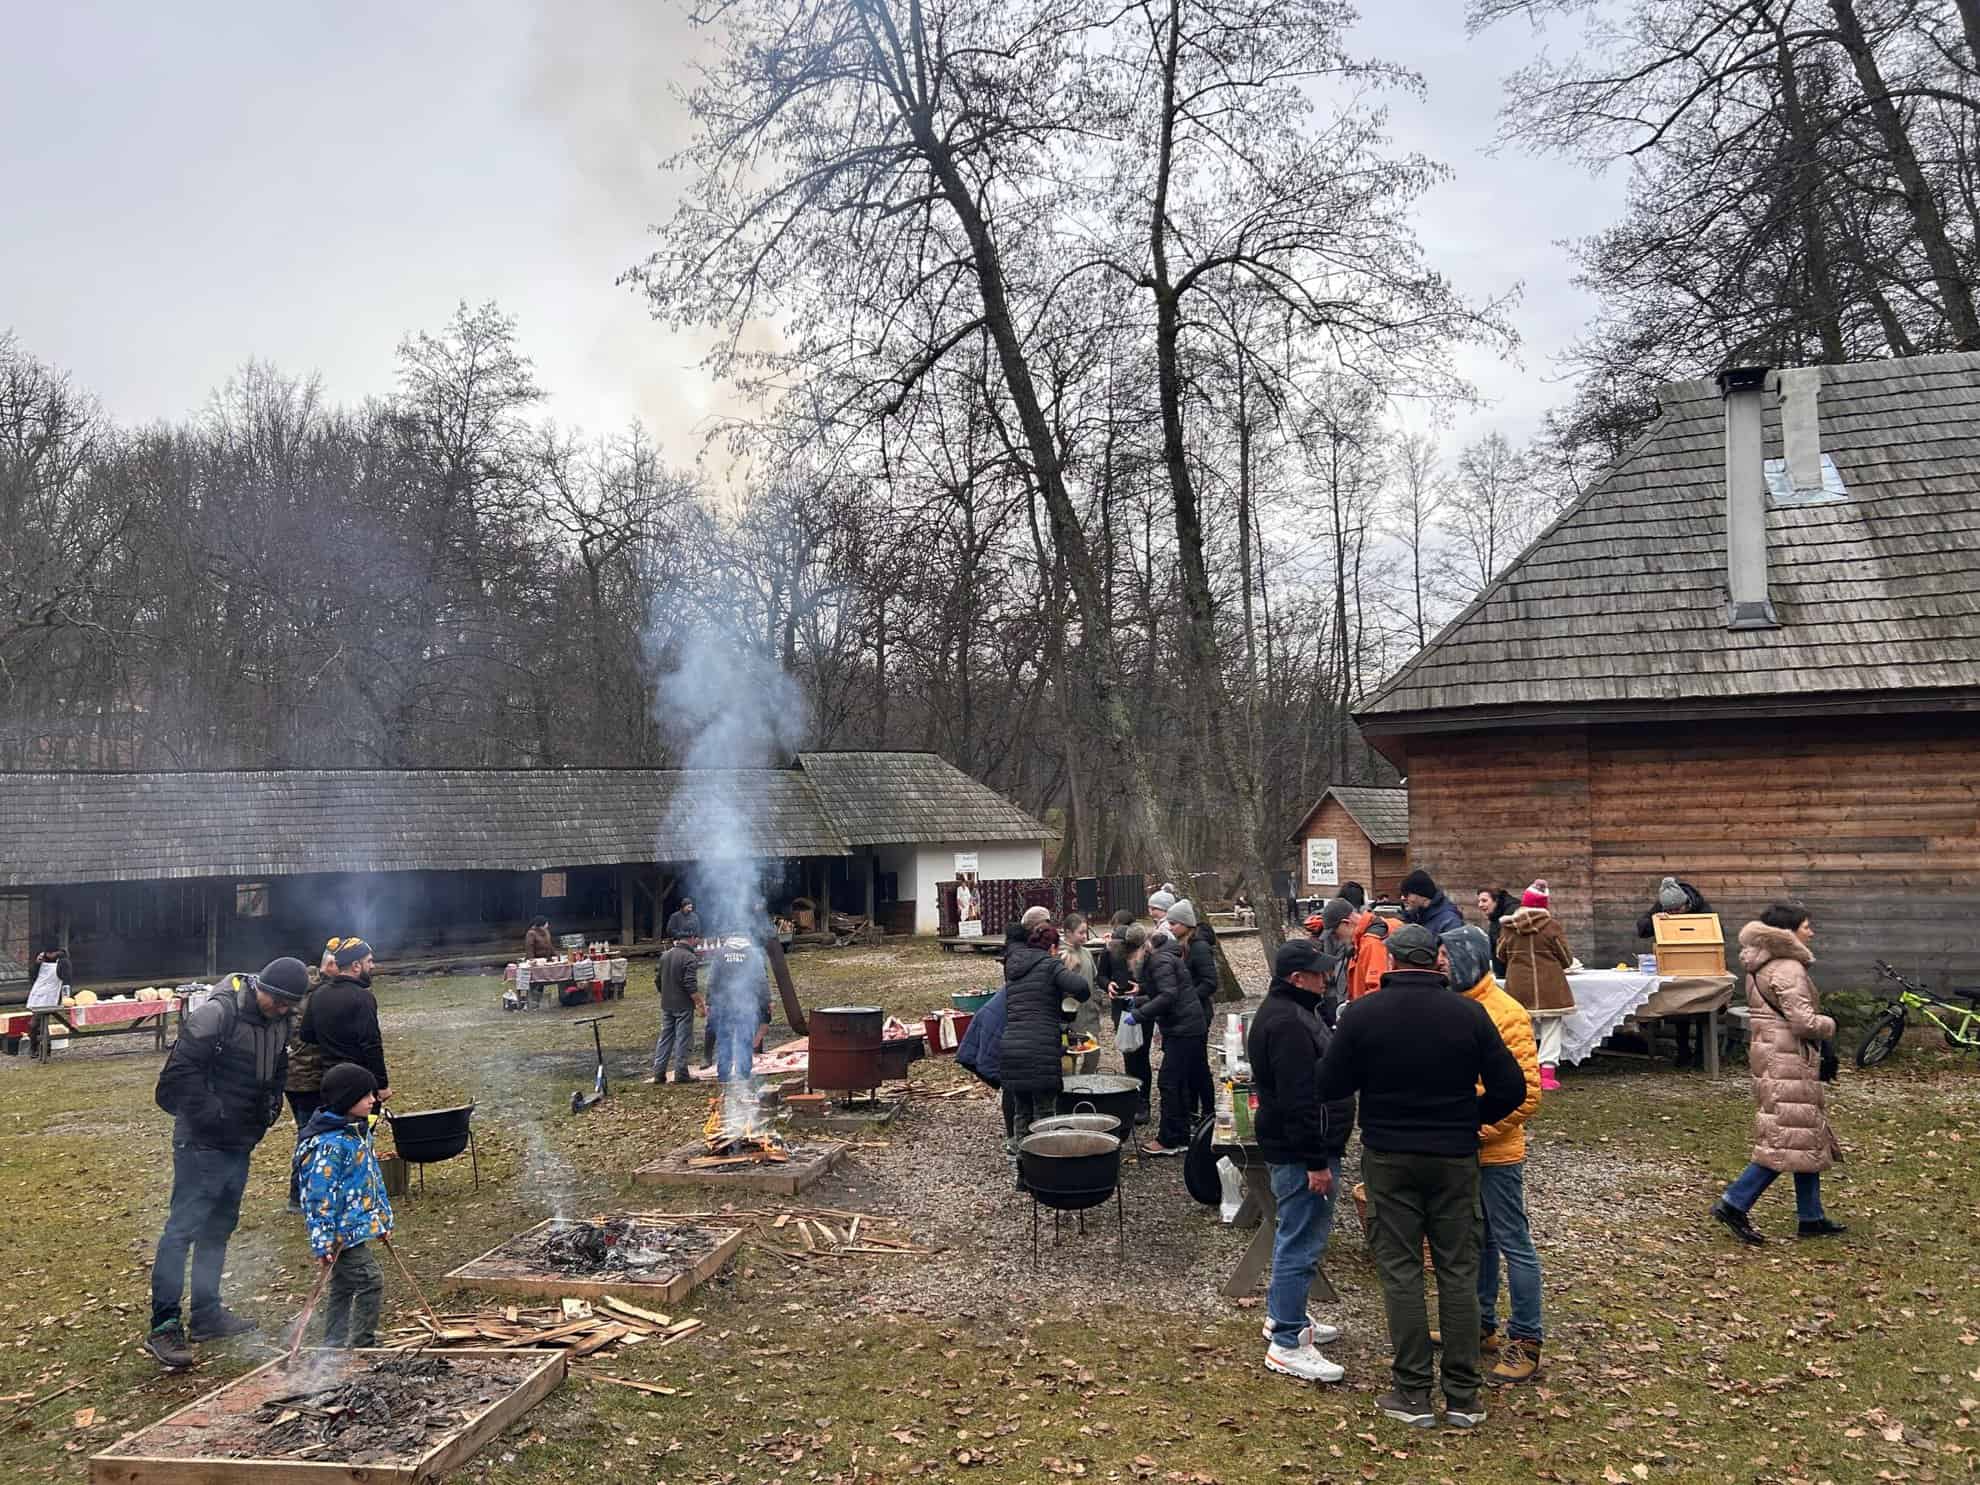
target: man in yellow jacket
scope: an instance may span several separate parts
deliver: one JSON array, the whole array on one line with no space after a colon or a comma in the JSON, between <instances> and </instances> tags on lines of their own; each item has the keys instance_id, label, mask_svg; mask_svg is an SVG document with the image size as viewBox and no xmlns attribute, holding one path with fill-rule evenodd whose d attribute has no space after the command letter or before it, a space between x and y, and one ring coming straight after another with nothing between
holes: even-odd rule
<instances>
[{"instance_id":1,"label":"man in yellow jacket","mask_svg":"<svg viewBox=\"0 0 1980 1485\"><path fill-rule=\"evenodd\" d=\"M1491 972L1491 946L1482 930L1469 926L1441 934L1440 964L1456 987L1485 1008L1523 1072L1527 1093L1521 1105L1498 1123L1480 1128L1480 1197L1485 1224L1478 1271L1478 1291L1483 1353L1497 1357L1485 1379L1494 1384L1524 1383L1538 1376L1543 1342L1541 1266L1530 1232L1524 1199L1525 1123L1540 1106L1542 1091L1538 1054L1529 1013L1498 985ZM1512 1303L1504 1342L1497 1337L1496 1311L1502 1256Z\"/></svg>"}]
</instances>

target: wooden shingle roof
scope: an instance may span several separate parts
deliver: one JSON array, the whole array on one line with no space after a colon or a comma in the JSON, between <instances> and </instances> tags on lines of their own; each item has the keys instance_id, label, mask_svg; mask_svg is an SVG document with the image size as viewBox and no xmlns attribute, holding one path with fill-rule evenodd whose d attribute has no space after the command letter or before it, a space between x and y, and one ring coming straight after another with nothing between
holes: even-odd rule
<instances>
[{"instance_id":1,"label":"wooden shingle roof","mask_svg":"<svg viewBox=\"0 0 1980 1485\"><path fill-rule=\"evenodd\" d=\"M995 841L1040 841L1052 835L1048 827L938 755L924 752L847 752L800 753L799 765L812 782L825 806L852 845Z\"/></svg>"},{"instance_id":2,"label":"wooden shingle roof","mask_svg":"<svg viewBox=\"0 0 1980 1485\"><path fill-rule=\"evenodd\" d=\"M1727 629L1723 402L1712 381L1681 382L1665 388L1663 412L1644 439L1356 713L1369 735L1406 733L1420 727L1622 709L1647 703L1705 708L1732 703L1852 708L1891 704L1898 694L1980 693L1980 354L1961 353L1820 368L1819 436L1848 490L1847 500L1770 509L1767 520L1771 593L1782 627L1734 632ZM1782 458L1779 404L1770 382L1764 405L1764 457Z\"/></svg>"},{"instance_id":3,"label":"wooden shingle roof","mask_svg":"<svg viewBox=\"0 0 1980 1485\"><path fill-rule=\"evenodd\" d=\"M1402 847L1407 845L1409 832L1408 790L1404 788L1335 785L1329 787L1304 815L1293 833L1294 840L1303 833L1313 817L1330 798L1342 806L1373 845L1379 847Z\"/></svg>"}]
</instances>

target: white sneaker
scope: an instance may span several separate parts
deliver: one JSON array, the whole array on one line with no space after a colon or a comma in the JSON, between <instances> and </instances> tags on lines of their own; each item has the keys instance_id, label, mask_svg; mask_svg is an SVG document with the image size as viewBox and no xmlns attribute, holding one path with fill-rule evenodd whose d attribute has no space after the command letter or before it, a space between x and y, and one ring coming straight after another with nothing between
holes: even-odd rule
<instances>
[{"instance_id":1,"label":"white sneaker","mask_svg":"<svg viewBox=\"0 0 1980 1485\"><path fill-rule=\"evenodd\" d=\"M1342 1333L1339 1328L1320 1322L1309 1313L1300 1334L1300 1345L1305 1346L1318 1346L1333 1343L1341 1338ZM1269 1342L1273 1339L1274 1327L1269 1317L1262 1324L1261 1338Z\"/></svg>"},{"instance_id":2,"label":"white sneaker","mask_svg":"<svg viewBox=\"0 0 1980 1485\"><path fill-rule=\"evenodd\" d=\"M1267 1368L1305 1381L1332 1383L1342 1381L1345 1375L1344 1368L1326 1358L1309 1343L1290 1350L1273 1343L1268 1349L1265 1362Z\"/></svg>"}]
</instances>

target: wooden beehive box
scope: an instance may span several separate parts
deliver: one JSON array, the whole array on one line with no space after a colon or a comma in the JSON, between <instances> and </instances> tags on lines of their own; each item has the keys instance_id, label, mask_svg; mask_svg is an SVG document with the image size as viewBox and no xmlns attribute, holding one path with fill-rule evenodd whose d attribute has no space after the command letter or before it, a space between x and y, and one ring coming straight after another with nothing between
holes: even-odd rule
<instances>
[{"instance_id":1,"label":"wooden beehive box","mask_svg":"<svg viewBox=\"0 0 1980 1485\"><path fill-rule=\"evenodd\" d=\"M1726 973L1725 944L1717 914L1658 914L1653 919L1655 947L1659 975L1670 977L1722 976Z\"/></svg>"}]
</instances>

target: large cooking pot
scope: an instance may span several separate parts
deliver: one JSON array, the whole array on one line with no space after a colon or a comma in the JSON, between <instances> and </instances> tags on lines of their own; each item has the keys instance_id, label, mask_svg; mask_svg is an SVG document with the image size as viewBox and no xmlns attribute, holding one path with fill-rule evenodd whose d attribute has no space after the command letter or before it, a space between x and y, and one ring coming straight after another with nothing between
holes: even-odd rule
<instances>
[{"instance_id":1,"label":"large cooking pot","mask_svg":"<svg viewBox=\"0 0 1980 1485\"><path fill-rule=\"evenodd\" d=\"M1121 1128L1120 1121L1112 1116L1093 1112L1079 1112L1032 1120L1028 1133L1044 1133L1066 1131L1086 1132L1113 1135L1118 1134Z\"/></svg>"},{"instance_id":2,"label":"large cooking pot","mask_svg":"<svg viewBox=\"0 0 1980 1485\"><path fill-rule=\"evenodd\" d=\"M1140 1086L1138 1079L1115 1074L1082 1074L1064 1077L1056 1102L1057 1113L1095 1112L1115 1118L1122 1129L1130 1128L1139 1102Z\"/></svg>"},{"instance_id":3,"label":"large cooking pot","mask_svg":"<svg viewBox=\"0 0 1980 1485\"><path fill-rule=\"evenodd\" d=\"M1098 1206L1114 1195L1119 1179L1121 1141L1113 1135L1081 1131L1060 1131L1026 1135L1018 1150L1020 1177L1039 1203L1057 1210L1075 1211Z\"/></svg>"},{"instance_id":4,"label":"large cooking pot","mask_svg":"<svg viewBox=\"0 0 1980 1485\"><path fill-rule=\"evenodd\" d=\"M385 1117L392 1132L394 1146L400 1157L410 1164L434 1163L455 1157L468 1147L470 1140L470 1123L475 1104L405 1114L386 1112Z\"/></svg>"},{"instance_id":5,"label":"large cooking pot","mask_svg":"<svg viewBox=\"0 0 1980 1485\"><path fill-rule=\"evenodd\" d=\"M843 1006L815 1010L809 1015L807 1084L810 1089L845 1092L873 1090L883 1081L882 1048L885 1013L881 1007Z\"/></svg>"}]
</instances>

